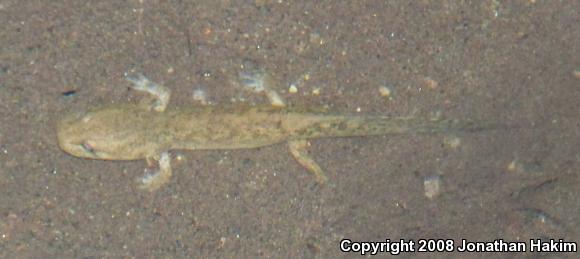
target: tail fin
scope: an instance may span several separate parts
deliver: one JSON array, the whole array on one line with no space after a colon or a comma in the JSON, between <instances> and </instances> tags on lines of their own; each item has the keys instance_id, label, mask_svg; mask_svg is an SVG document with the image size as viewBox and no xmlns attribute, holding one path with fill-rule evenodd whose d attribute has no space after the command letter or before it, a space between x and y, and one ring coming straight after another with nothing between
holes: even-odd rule
<instances>
[{"instance_id":1,"label":"tail fin","mask_svg":"<svg viewBox=\"0 0 580 259\"><path fill-rule=\"evenodd\" d=\"M430 120L422 118L400 117L370 116L337 116L335 117L327 117L328 119L316 123L305 129L298 135L304 138L329 137L365 136L372 135L411 134L445 133L462 132L477 132L481 131L512 128L512 127L498 123L479 123L472 121L463 121L451 119L434 120Z\"/></svg>"}]
</instances>

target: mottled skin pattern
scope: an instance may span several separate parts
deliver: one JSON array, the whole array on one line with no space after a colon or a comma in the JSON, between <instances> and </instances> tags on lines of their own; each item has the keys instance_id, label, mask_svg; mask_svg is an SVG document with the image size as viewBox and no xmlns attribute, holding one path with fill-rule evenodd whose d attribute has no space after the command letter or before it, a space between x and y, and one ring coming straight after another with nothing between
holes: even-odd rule
<instances>
[{"instance_id":1,"label":"mottled skin pattern","mask_svg":"<svg viewBox=\"0 0 580 259\"><path fill-rule=\"evenodd\" d=\"M155 156L163 151L174 149L202 150L207 149L236 149L261 147L290 140L342 136L357 136L426 131L438 131L437 125L448 126L439 121L435 124L417 121L403 118L342 116L314 113L295 112L288 109L279 109L267 106L260 107L242 106L203 106L168 110L162 113L146 110L137 105L124 104L105 107L90 111L85 114L73 115L61 120L57 130L62 149L76 156L83 157L114 160L132 160ZM82 146L74 147L89 142L94 151L89 153ZM370 128L383 120L382 128Z\"/></svg>"},{"instance_id":2,"label":"mottled skin pattern","mask_svg":"<svg viewBox=\"0 0 580 259\"><path fill-rule=\"evenodd\" d=\"M317 181L322 183L327 179L318 165L308 156L305 150L308 138L339 137L410 133L446 132L452 130L470 131L480 129L470 124L460 125L452 120L433 121L410 118L396 118L380 116L362 116L334 115L306 110L279 108L268 106L244 106L240 105L218 106L203 106L165 110L166 102L152 108L149 101L139 104L130 104L114 105L93 109L83 114L73 114L64 118L58 123L57 132L60 148L72 155L85 158L111 160L129 160L146 159L150 164L154 159L160 162L160 174L147 177L143 180L143 189L156 190L170 180L171 172L168 151L174 149L203 150L255 148L288 141L291 153L298 162L314 173ZM153 87L157 87L143 77L134 84L149 84ZM157 94L145 89L156 98Z\"/></svg>"},{"instance_id":3,"label":"mottled skin pattern","mask_svg":"<svg viewBox=\"0 0 580 259\"><path fill-rule=\"evenodd\" d=\"M316 115L291 113L278 109L267 107L233 106L228 107L216 106L203 106L169 110L162 112L155 112L144 109L137 105L126 104L99 108L80 115L73 115L61 120L58 127L58 135L62 149L74 155L81 157L116 160L132 160L155 156L163 151L174 149L202 150L207 149L230 149L251 148L275 144L295 137L296 132L304 129L307 125L316 123L325 118ZM93 150L88 151L81 145L89 143Z\"/></svg>"}]
</instances>

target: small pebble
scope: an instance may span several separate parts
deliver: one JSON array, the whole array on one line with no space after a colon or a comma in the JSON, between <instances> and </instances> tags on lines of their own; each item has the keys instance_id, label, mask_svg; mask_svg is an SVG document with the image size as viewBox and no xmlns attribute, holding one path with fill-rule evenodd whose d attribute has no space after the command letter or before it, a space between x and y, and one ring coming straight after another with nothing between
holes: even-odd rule
<instances>
[{"instance_id":1,"label":"small pebble","mask_svg":"<svg viewBox=\"0 0 580 259\"><path fill-rule=\"evenodd\" d=\"M382 97L389 97L391 96L391 92L390 88L389 88L386 86L380 86L379 88L379 92Z\"/></svg>"},{"instance_id":2,"label":"small pebble","mask_svg":"<svg viewBox=\"0 0 580 259\"><path fill-rule=\"evenodd\" d=\"M580 68L578 68L573 71L573 75L577 78L580 79Z\"/></svg>"},{"instance_id":3,"label":"small pebble","mask_svg":"<svg viewBox=\"0 0 580 259\"><path fill-rule=\"evenodd\" d=\"M429 77L426 77L424 80L425 83L428 89L433 90L437 89L438 87L438 82Z\"/></svg>"},{"instance_id":4,"label":"small pebble","mask_svg":"<svg viewBox=\"0 0 580 259\"><path fill-rule=\"evenodd\" d=\"M445 137L444 140L444 144L449 147L454 149L460 146L461 142L461 139L455 136L451 136L449 137Z\"/></svg>"},{"instance_id":5,"label":"small pebble","mask_svg":"<svg viewBox=\"0 0 580 259\"><path fill-rule=\"evenodd\" d=\"M319 96L320 94L320 90L321 92L320 88L316 88L312 90L312 95Z\"/></svg>"},{"instance_id":6,"label":"small pebble","mask_svg":"<svg viewBox=\"0 0 580 259\"><path fill-rule=\"evenodd\" d=\"M507 167L507 170L510 171L515 171L517 167L516 164L515 160L511 162L510 162Z\"/></svg>"},{"instance_id":7,"label":"small pebble","mask_svg":"<svg viewBox=\"0 0 580 259\"><path fill-rule=\"evenodd\" d=\"M424 188L425 196L430 199L432 199L439 195L441 192L440 176L436 175L432 175L434 176L427 176L424 181Z\"/></svg>"},{"instance_id":8,"label":"small pebble","mask_svg":"<svg viewBox=\"0 0 580 259\"><path fill-rule=\"evenodd\" d=\"M324 40L321 38L320 34L316 33L311 33L309 36L309 40L311 44L317 44L322 45L324 44Z\"/></svg>"},{"instance_id":9,"label":"small pebble","mask_svg":"<svg viewBox=\"0 0 580 259\"><path fill-rule=\"evenodd\" d=\"M203 88L199 87L193 90L193 98L194 100L199 102L202 104L208 104L207 98L207 94L205 90Z\"/></svg>"},{"instance_id":10,"label":"small pebble","mask_svg":"<svg viewBox=\"0 0 580 259\"><path fill-rule=\"evenodd\" d=\"M523 172L523 166L519 161L515 160L513 160L507 165L506 170L510 172Z\"/></svg>"}]
</instances>

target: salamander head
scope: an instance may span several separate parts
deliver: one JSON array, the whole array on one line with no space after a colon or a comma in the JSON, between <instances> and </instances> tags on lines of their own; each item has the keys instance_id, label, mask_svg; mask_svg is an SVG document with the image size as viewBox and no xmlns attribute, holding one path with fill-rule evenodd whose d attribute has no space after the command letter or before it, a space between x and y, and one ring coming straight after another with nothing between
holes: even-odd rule
<instances>
[{"instance_id":1,"label":"salamander head","mask_svg":"<svg viewBox=\"0 0 580 259\"><path fill-rule=\"evenodd\" d=\"M118 107L109 107L95 110L84 113L77 113L67 116L60 120L57 126L57 133L59 146L64 151L74 156L94 159L117 160L131 160L145 158L144 150L148 149L143 147L143 137L138 134L143 131L135 132L136 125L141 119L137 110L127 110L125 106Z\"/></svg>"}]
</instances>

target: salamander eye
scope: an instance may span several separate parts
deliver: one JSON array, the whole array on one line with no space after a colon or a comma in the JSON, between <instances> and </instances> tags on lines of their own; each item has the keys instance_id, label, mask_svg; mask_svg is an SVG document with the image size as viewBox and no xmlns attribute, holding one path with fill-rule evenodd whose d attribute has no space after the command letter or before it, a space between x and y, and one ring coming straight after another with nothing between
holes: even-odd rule
<instances>
[{"instance_id":1,"label":"salamander eye","mask_svg":"<svg viewBox=\"0 0 580 259\"><path fill-rule=\"evenodd\" d=\"M87 141L86 141L79 145L84 149L82 150L84 150L88 153L93 154L91 155L96 155L95 151L92 145Z\"/></svg>"}]
</instances>

